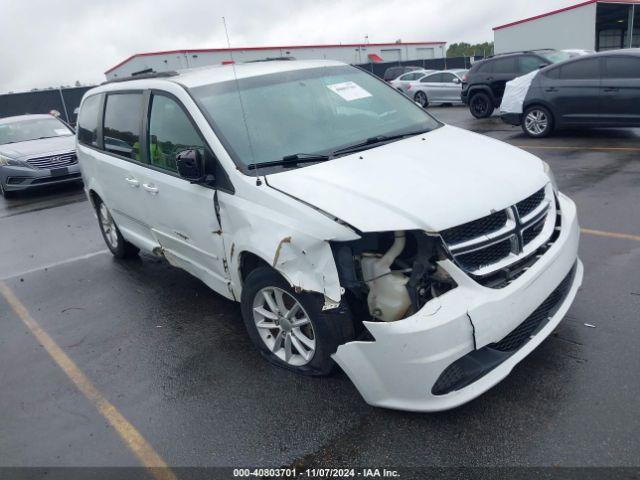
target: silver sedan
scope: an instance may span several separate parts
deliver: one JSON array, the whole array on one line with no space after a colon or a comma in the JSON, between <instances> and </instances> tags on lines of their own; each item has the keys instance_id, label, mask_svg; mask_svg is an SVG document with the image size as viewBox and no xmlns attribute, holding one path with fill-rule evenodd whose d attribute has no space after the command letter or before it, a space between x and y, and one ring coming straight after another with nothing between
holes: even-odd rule
<instances>
[{"instance_id":1,"label":"silver sedan","mask_svg":"<svg viewBox=\"0 0 640 480\"><path fill-rule=\"evenodd\" d=\"M462 77L468 70L457 69L455 70L445 70L429 74L416 81L410 82L406 87L406 93L424 108L430 104L441 104L446 103L457 104L462 103L461 99Z\"/></svg>"},{"instance_id":2,"label":"silver sedan","mask_svg":"<svg viewBox=\"0 0 640 480\"><path fill-rule=\"evenodd\" d=\"M430 73L437 71L435 70L418 70L406 73L391 81L390 85L402 92L405 93L408 85L415 82L419 80Z\"/></svg>"}]
</instances>

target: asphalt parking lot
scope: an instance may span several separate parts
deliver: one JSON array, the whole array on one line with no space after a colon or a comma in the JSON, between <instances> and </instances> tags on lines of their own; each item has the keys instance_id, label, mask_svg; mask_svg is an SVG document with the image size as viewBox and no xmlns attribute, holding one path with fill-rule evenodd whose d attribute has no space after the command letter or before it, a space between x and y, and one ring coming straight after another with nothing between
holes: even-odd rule
<instances>
[{"instance_id":1,"label":"asphalt parking lot","mask_svg":"<svg viewBox=\"0 0 640 480\"><path fill-rule=\"evenodd\" d=\"M106 250L89 204L77 186L19 196L11 201L0 200L0 425L0 466L136 466L155 455L171 466L245 466L249 467L310 466L418 467L425 466L638 466L640 462L640 349L640 130L594 130L560 133L551 138L533 140L496 118L475 121L465 108L430 108L440 120L503 140L538 155L552 166L560 189L577 202L582 232L580 254L585 266L585 281L572 308L555 333L515 369L510 377L484 395L457 410L435 414L404 413L369 407L341 371L327 378L302 378L264 362L246 336L238 306L214 293L190 275L149 256L126 262L115 261ZM64 374L71 360L76 377Z\"/></svg>"}]
</instances>

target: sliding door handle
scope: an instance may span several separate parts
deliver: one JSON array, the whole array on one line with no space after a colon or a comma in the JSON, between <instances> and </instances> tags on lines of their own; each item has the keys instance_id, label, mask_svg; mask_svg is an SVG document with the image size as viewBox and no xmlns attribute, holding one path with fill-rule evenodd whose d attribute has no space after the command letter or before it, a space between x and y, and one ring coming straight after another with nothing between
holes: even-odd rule
<instances>
[{"instance_id":1,"label":"sliding door handle","mask_svg":"<svg viewBox=\"0 0 640 480\"><path fill-rule=\"evenodd\" d=\"M139 181L134 178L130 177L125 177L125 181L133 188L135 188L139 187L140 183Z\"/></svg>"},{"instance_id":2,"label":"sliding door handle","mask_svg":"<svg viewBox=\"0 0 640 480\"><path fill-rule=\"evenodd\" d=\"M143 186L144 189L148 192L154 195L157 194L159 190L158 189L155 185L151 184L144 183Z\"/></svg>"}]
</instances>

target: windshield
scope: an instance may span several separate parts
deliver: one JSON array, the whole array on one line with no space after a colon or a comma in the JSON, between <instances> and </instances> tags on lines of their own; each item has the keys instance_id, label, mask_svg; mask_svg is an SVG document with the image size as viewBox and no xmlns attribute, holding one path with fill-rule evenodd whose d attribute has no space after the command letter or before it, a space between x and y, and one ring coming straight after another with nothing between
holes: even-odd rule
<instances>
[{"instance_id":1,"label":"windshield","mask_svg":"<svg viewBox=\"0 0 640 480\"><path fill-rule=\"evenodd\" d=\"M43 138L73 135L73 132L62 122L52 117L48 118L38 118L18 120L10 123L0 123L0 144L16 143Z\"/></svg>"},{"instance_id":2,"label":"windshield","mask_svg":"<svg viewBox=\"0 0 640 480\"><path fill-rule=\"evenodd\" d=\"M335 150L380 136L394 136L405 132L428 131L438 127L439 123L411 101L376 78L353 67L345 66L334 66L283 72L233 81L207 85L190 89L231 155L239 166L277 161L287 156L301 153L330 155Z\"/></svg>"},{"instance_id":3,"label":"windshield","mask_svg":"<svg viewBox=\"0 0 640 480\"><path fill-rule=\"evenodd\" d=\"M548 52L538 52L541 56L553 64L561 62L569 59L573 57L569 52L563 51L550 51Z\"/></svg>"}]
</instances>

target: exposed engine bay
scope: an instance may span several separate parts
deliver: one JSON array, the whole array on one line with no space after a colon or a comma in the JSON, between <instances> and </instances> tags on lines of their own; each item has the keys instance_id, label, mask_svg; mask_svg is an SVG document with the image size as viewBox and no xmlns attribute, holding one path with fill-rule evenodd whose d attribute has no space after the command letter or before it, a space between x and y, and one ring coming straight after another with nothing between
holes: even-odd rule
<instances>
[{"instance_id":1,"label":"exposed engine bay","mask_svg":"<svg viewBox=\"0 0 640 480\"><path fill-rule=\"evenodd\" d=\"M388 322L400 320L415 313L431 300L454 288L456 284L437 262L447 257L439 237L430 236L421 231L398 231L396 232L364 233L359 240L332 244L341 284L346 290L347 301L358 319Z\"/></svg>"}]
</instances>

